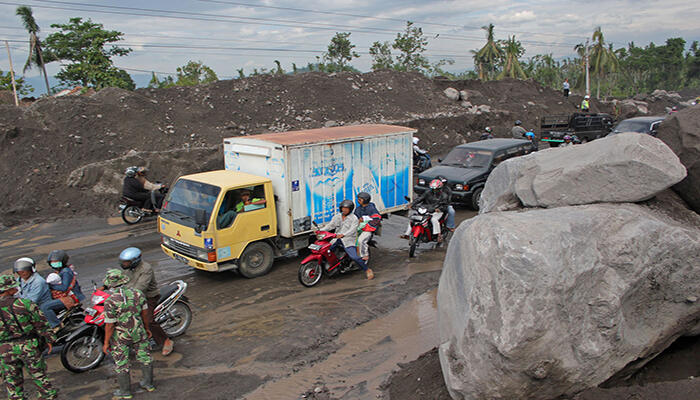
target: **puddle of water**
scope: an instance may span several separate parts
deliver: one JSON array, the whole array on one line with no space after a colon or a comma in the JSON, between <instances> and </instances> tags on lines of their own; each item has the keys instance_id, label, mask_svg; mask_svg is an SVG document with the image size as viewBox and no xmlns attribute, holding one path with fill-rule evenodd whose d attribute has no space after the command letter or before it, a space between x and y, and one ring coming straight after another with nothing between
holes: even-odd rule
<instances>
[{"instance_id":1,"label":"puddle of water","mask_svg":"<svg viewBox=\"0 0 700 400\"><path fill-rule=\"evenodd\" d=\"M11 240L0 243L0 247L8 247L15 246L23 242L25 240L23 239L14 239L16 240Z\"/></svg>"},{"instance_id":2,"label":"puddle of water","mask_svg":"<svg viewBox=\"0 0 700 400\"><path fill-rule=\"evenodd\" d=\"M376 398L381 392L379 386L396 367L397 363L411 361L438 345L439 339L437 325L436 294L438 290L434 289L404 304L386 316L370 321L354 329L342 333L338 340L345 345L323 361L289 376L266 384L245 397L249 400L265 400L290 399L318 386L325 385L335 397L346 399L361 399Z\"/></svg>"}]
</instances>

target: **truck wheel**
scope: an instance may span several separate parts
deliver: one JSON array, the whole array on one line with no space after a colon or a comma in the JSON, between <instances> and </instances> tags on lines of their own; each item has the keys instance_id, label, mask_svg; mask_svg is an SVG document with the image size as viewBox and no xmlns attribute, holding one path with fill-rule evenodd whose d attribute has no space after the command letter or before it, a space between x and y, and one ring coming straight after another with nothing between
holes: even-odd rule
<instances>
[{"instance_id":1,"label":"truck wheel","mask_svg":"<svg viewBox=\"0 0 700 400\"><path fill-rule=\"evenodd\" d=\"M476 188L472 195L471 202L471 208L476 211L480 210L479 209L479 202L483 188Z\"/></svg>"},{"instance_id":2,"label":"truck wheel","mask_svg":"<svg viewBox=\"0 0 700 400\"><path fill-rule=\"evenodd\" d=\"M264 242L257 242L251 244L246 248L241 256L240 261L239 271L241 275L247 278L255 278L267 274L272 267L274 256L273 250L270 245Z\"/></svg>"}]
</instances>

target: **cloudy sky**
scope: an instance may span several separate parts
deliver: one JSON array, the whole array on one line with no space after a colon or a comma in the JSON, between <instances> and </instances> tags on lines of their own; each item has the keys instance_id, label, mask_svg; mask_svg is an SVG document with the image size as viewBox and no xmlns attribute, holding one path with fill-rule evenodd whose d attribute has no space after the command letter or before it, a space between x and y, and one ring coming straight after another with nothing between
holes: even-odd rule
<instances>
[{"instance_id":1,"label":"cloudy sky","mask_svg":"<svg viewBox=\"0 0 700 400\"><path fill-rule=\"evenodd\" d=\"M432 62L448 57L456 62L451 70L460 71L474 67L468 50L482 47L484 40L483 24L494 23L499 40L514 34L524 45L528 56L551 52L556 58L573 55L573 46L586 40L597 25L602 27L606 40L621 48L632 40L638 45L664 42L667 37L682 37L689 41L700 39L700 2L692 0L577 1L545 0L434 1L402 0L371 1L367 0L159 0L40 0L14 1L0 0L0 39L9 40L16 70L20 70L27 56L26 35L14 10L19 5L30 5L41 30L41 39L55 30L49 27L54 23L65 23L71 17L78 16L102 23L106 28L124 32L124 45L133 49L133 54L115 60L115 64L134 74L150 72L171 73L189 60L200 60L212 67L221 79L234 77L240 67L248 73L255 68L272 68L276 59L288 70L293 62L301 67L321 56L335 32L352 32L351 39L361 57L353 61L353 65L364 71L370 68L369 46L375 41L391 41L410 19L422 28L429 39L428 56ZM9 67L7 55L2 51L0 69L7 71ZM61 67L57 62L48 66L50 76ZM28 72L27 77L38 73Z\"/></svg>"}]
</instances>

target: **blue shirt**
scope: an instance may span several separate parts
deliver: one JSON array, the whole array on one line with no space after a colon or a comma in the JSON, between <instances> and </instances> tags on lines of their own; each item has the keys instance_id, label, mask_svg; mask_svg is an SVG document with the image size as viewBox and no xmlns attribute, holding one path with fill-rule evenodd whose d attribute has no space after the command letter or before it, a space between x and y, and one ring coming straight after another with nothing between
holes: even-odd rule
<instances>
[{"instance_id":1,"label":"blue shirt","mask_svg":"<svg viewBox=\"0 0 700 400\"><path fill-rule=\"evenodd\" d=\"M35 304L40 305L48 301L52 300L48 285L43 277L42 277L37 273L33 273L29 279L25 281L19 277L18 280L20 290L18 297L28 299L34 302Z\"/></svg>"}]
</instances>

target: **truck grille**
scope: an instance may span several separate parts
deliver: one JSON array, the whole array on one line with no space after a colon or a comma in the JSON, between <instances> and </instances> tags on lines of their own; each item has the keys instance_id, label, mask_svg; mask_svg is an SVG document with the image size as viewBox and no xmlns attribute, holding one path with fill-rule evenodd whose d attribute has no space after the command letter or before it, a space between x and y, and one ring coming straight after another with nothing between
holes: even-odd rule
<instances>
[{"instance_id":1,"label":"truck grille","mask_svg":"<svg viewBox=\"0 0 700 400\"><path fill-rule=\"evenodd\" d=\"M197 258L197 249L194 247L184 243L176 241L171 238L166 246L172 250L184 255L188 256L192 258Z\"/></svg>"}]
</instances>

